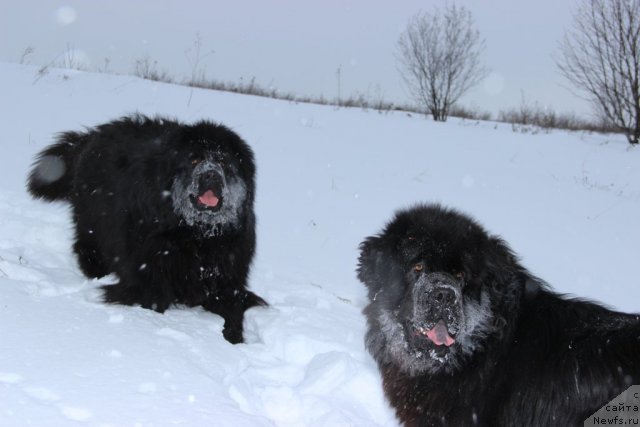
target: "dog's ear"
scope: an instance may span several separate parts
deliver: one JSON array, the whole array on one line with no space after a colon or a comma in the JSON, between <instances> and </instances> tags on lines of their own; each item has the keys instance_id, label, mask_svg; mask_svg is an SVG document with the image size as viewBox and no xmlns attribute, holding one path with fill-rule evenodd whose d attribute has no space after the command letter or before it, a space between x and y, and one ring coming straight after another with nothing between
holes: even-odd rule
<instances>
[{"instance_id":1,"label":"dog's ear","mask_svg":"<svg viewBox=\"0 0 640 427\"><path fill-rule=\"evenodd\" d=\"M357 271L359 280L365 284L369 290L370 294L378 292L389 279L391 272L391 264L393 264L393 254L388 247L389 243L383 236L372 236L365 239L360 245L360 253Z\"/></svg>"},{"instance_id":2,"label":"dog's ear","mask_svg":"<svg viewBox=\"0 0 640 427\"><path fill-rule=\"evenodd\" d=\"M369 291L370 299L386 285L398 279L398 274L402 274L398 263L396 259L397 249L393 241L386 236L372 236L365 239L360 245L360 253L357 270L358 279L366 285Z\"/></svg>"},{"instance_id":3,"label":"dog's ear","mask_svg":"<svg viewBox=\"0 0 640 427\"><path fill-rule=\"evenodd\" d=\"M485 279L485 284L498 293L505 299L504 303L515 303L520 297L524 291L526 279L529 275L525 268L520 265L518 258L510 248L505 241L498 237L491 236L488 240L486 249L484 253L485 264L487 275Z\"/></svg>"},{"instance_id":4,"label":"dog's ear","mask_svg":"<svg viewBox=\"0 0 640 427\"><path fill-rule=\"evenodd\" d=\"M541 290L548 289L548 284L542 279L529 272L520 262L519 258L511 249L504 240L494 237L490 239L493 249L490 253L488 260L490 268L501 272L495 276L502 282L516 284L519 291L524 292L527 297L532 297L538 294Z\"/></svg>"},{"instance_id":5,"label":"dog's ear","mask_svg":"<svg viewBox=\"0 0 640 427\"><path fill-rule=\"evenodd\" d=\"M368 237L359 245L360 253L358 260L357 273L358 279L368 287L372 287L376 278L377 264L379 263L379 259L381 255L381 237L375 236Z\"/></svg>"},{"instance_id":6,"label":"dog's ear","mask_svg":"<svg viewBox=\"0 0 640 427\"><path fill-rule=\"evenodd\" d=\"M503 272L509 274L518 269L518 263L516 255L512 251L504 240L498 237L492 236L488 240L485 252L485 260L490 271Z\"/></svg>"}]
</instances>

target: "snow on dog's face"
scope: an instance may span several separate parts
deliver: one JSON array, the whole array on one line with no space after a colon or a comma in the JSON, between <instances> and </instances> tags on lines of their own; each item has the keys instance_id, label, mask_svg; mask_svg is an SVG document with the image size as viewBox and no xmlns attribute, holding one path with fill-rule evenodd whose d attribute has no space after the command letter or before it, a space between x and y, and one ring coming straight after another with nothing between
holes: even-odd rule
<instances>
[{"instance_id":1,"label":"snow on dog's face","mask_svg":"<svg viewBox=\"0 0 640 427\"><path fill-rule=\"evenodd\" d=\"M174 210L187 225L199 227L202 231L204 237L210 237L223 234L228 230L238 228L246 213L248 200L253 197L248 192L248 185L245 176L242 163L243 159L236 154L223 149L225 147L214 143L200 141L191 145L191 151L183 157L188 160L180 169L181 173L176 174L172 184L171 197Z\"/></svg>"},{"instance_id":2,"label":"snow on dog's face","mask_svg":"<svg viewBox=\"0 0 640 427\"><path fill-rule=\"evenodd\" d=\"M460 370L473 354L484 350L487 340L494 335L499 335L504 324L502 312L504 303L510 304L515 295L505 289L513 280L513 272L508 263L509 251L503 252L499 240L490 238L479 225L461 214L433 205L417 207L398 213L381 235L367 238L362 244L357 277L368 287L370 303L364 311L368 318L367 347L380 364L390 364L409 375L432 374ZM495 273L495 267L503 270Z\"/></svg>"}]
</instances>

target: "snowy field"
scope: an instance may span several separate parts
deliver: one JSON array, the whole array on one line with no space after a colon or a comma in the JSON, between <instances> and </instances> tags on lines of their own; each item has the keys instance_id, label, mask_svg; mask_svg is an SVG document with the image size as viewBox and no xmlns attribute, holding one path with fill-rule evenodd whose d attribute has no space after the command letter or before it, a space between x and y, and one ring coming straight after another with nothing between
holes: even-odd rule
<instances>
[{"instance_id":1,"label":"snowy field","mask_svg":"<svg viewBox=\"0 0 640 427\"><path fill-rule=\"evenodd\" d=\"M472 214L491 231L504 237L532 272L550 282L556 290L600 300L619 310L640 312L640 282L637 278L640 248L640 149L630 149L622 136L560 133L514 133L510 125L452 119L444 125L404 113L380 114L376 112L309 105L154 83L136 78L56 70L40 75L37 68L0 63L0 115L2 122L0 165L0 426L235 426L393 426L397 423L383 396L377 368L363 346L365 290L354 275L360 240L379 231L395 210L419 201L438 201ZM233 346L221 338L222 318L199 309L172 308L163 315L136 307L108 306L99 302L97 287L114 279L87 280L81 275L70 250L71 224L67 206L31 200L24 188L27 171L35 153L47 146L58 131L82 129L133 112L173 116L188 122L208 117L232 127L254 148L258 167L258 248L249 286L271 304L248 312L245 323L247 343Z\"/></svg>"}]
</instances>

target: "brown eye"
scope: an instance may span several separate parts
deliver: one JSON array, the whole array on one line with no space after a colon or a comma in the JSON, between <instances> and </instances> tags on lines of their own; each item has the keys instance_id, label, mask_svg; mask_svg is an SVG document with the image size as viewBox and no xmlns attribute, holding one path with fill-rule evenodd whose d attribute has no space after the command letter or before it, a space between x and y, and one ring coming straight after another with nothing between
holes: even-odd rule
<instances>
[{"instance_id":1,"label":"brown eye","mask_svg":"<svg viewBox=\"0 0 640 427\"><path fill-rule=\"evenodd\" d=\"M460 271L456 273L455 272L455 277L459 279L463 279L465 275L464 272Z\"/></svg>"},{"instance_id":2,"label":"brown eye","mask_svg":"<svg viewBox=\"0 0 640 427\"><path fill-rule=\"evenodd\" d=\"M423 271L425 267L424 263L421 262L414 265L413 270L416 272L421 272Z\"/></svg>"},{"instance_id":3,"label":"brown eye","mask_svg":"<svg viewBox=\"0 0 640 427\"><path fill-rule=\"evenodd\" d=\"M191 160L191 164L195 166L196 165L198 165L201 161L201 159L196 158Z\"/></svg>"}]
</instances>

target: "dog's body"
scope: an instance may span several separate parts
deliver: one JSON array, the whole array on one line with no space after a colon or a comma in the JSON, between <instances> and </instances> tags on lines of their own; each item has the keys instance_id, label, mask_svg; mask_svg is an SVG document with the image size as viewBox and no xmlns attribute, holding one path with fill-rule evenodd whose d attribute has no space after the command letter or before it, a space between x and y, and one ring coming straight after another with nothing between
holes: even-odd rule
<instances>
[{"instance_id":1,"label":"dog's body","mask_svg":"<svg viewBox=\"0 0 640 427\"><path fill-rule=\"evenodd\" d=\"M606 403L632 385L640 383L640 316L611 311L597 304L558 295L524 269L504 241L486 233L482 227L465 215L433 205L421 205L397 214L380 235L367 238L363 243L358 272L360 280L368 287L370 302L364 311L368 319L367 346L377 362L383 377L385 393L401 421L408 426L516 426L577 426Z\"/></svg>"},{"instance_id":2,"label":"dog's body","mask_svg":"<svg viewBox=\"0 0 640 427\"><path fill-rule=\"evenodd\" d=\"M40 154L29 178L28 187L33 196L47 200L65 200L71 204L75 229L74 249L81 269L88 277L101 277L115 272L120 280L117 284L104 287L106 301L131 305L136 304L162 312L173 304L198 305L225 318L224 337L234 344L243 340L243 311L253 306L266 304L261 298L247 290L247 280L255 248L255 218L253 207L255 188L255 168L252 151L246 143L226 127L204 121L189 126L170 120L133 116L104 124L83 133L67 132Z\"/></svg>"}]
</instances>

